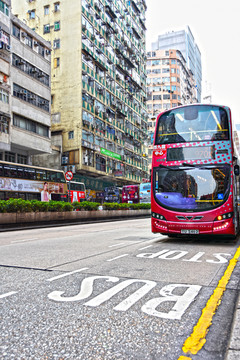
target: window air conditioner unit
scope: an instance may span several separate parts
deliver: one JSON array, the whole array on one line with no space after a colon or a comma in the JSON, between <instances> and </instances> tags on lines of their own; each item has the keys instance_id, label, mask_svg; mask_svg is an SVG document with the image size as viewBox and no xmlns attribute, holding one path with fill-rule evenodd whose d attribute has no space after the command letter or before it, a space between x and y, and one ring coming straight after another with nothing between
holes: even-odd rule
<instances>
[{"instance_id":1,"label":"window air conditioner unit","mask_svg":"<svg viewBox=\"0 0 240 360\"><path fill-rule=\"evenodd\" d=\"M76 173L75 165L70 165L69 167L68 165L69 171L72 171L72 173Z\"/></svg>"}]
</instances>

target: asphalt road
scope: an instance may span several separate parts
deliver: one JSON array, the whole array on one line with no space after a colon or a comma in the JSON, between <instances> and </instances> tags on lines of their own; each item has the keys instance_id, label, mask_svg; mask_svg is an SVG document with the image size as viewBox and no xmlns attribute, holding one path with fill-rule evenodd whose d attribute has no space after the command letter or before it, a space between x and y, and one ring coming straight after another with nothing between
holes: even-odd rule
<instances>
[{"instance_id":1,"label":"asphalt road","mask_svg":"<svg viewBox=\"0 0 240 360\"><path fill-rule=\"evenodd\" d=\"M198 328L202 313L215 291L239 245L239 241L212 239L202 240L194 239L169 239L163 236L151 233L149 218L131 220L16 231L0 233L0 359L28 359L41 360L45 359L118 360L164 360L189 359L220 360L225 358L239 282L240 267L238 262L227 284L215 312L208 308L205 323L210 319L210 324L203 334L200 342L195 339L189 341L203 343L194 353L186 352L186 340L192 335L194 327ZM215 313L211 319L211 311Z\"/></svg>"}]
</instances>

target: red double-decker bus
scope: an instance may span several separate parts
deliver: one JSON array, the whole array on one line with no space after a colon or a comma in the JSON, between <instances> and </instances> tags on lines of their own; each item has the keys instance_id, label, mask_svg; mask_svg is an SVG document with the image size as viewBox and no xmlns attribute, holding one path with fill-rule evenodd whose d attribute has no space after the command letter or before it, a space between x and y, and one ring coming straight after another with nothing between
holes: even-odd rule
<instances>
[{"instance_id":1,"label":"red double-decker bus","mask_svg":"<svg viewBox=\"0 0 240 360\"><path fill-rule=\"evenodd\" d=\"M139 203L139 185L124 185L122 188L122 203Z\"/></svg>"},{"instance_id":2,"label":"red double-decker bus","mask_svg":"<svg viewBox=\"0 0 240 360\"><path fill-rule=\"evenodd\" d=\"M69 195L71 200L71 202L76 202L74 201L80 202L86 200L86 191L85 184L81 182L73 181L69 181L71 182L68 182Z\"/></svg>"},{"instance_id":3,"label":"red double-decker bus","mask_svg":"<svg viewBox=\"0 0 240 360\"><path fill-rule=\"evenodd\" d=\"M151 197L152 219L152 231L170 236L213 235L228 235L233 238L239 233L239 212L238 208L239 186L239 173L238 154L234 144L233 133L233 127L230 109L226 106L198 104L176 107L162 113L157 117L152 160L152 190Z\"/></svg>"}]
</instances>

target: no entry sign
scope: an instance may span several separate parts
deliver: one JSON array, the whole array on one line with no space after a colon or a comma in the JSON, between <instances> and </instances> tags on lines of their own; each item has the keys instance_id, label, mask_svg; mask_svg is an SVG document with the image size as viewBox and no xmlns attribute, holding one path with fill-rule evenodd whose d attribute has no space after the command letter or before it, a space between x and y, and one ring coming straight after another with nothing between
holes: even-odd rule
<instances>
[{"instance_id":1,"label":"no entry sign","mask_svg":"<svg viewBox=\"0 0 240 360\"><path fill-rule=\"evenodd\" d=\"M65 178L67 181L71 181L73 177L73 172L71 171L67 171L65 174Z\"/></svg>"}]
</instances>

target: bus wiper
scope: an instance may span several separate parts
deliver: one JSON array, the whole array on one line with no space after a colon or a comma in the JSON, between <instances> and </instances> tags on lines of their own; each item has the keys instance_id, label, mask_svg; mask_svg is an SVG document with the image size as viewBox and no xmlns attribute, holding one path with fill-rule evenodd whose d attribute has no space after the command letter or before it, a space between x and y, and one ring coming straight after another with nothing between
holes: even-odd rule
<instances>
[{"instance_id":1,"label":"bus wiper","mask_svg":"<svg viewBox=\"0 0 240 360\"><path fill-rule=\"evenodd\" d=\"M170 171L175 171L176 169L176 167L168 166L166 166L161 164L157 167L166 169Z\"/></svg>"},{"instance_id":2,"label":"bus wiper","mask_svg":"<svg viewBox=\"0 0 240 360\"><path fill-rule=\"evenodd\" d=\"M183 163L180 165L188 167L194 167L195 169L195 165L187 163Z\"/></svg>"},{"instance_id":3,"label":"bus wiper","mask_svg":"<svg viewBox=\"0 0 240 360\"><path fill-rule=\"evenodd\" d=\"M215 166L217 165L209 165L205 166L199 166L198 170L199 169L202 170L200 169L207 170L211 170L217 167Z\"/></svg>"}]
</instances>

